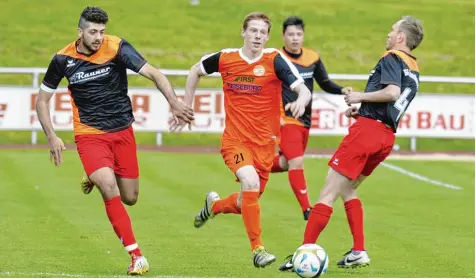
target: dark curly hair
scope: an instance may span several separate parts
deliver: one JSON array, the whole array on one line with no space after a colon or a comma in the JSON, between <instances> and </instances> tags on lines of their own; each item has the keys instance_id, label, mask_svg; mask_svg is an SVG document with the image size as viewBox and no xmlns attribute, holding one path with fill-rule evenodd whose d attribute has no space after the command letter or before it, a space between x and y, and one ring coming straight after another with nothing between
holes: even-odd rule
<instances>
[{"instance_id":1,"label":"dark curly hair","mask_svg":"<svg viewBox=\"0 0 476 279\"><path fill-rule=\"evenodd\" d=\"M78 27L82 29L86 28L88 25L88 23L106 24L108 21L108 16L106 12L102 9L98 7L93 7L87 6L82 12L79 20Z\"/></svg>"}]
</instances>

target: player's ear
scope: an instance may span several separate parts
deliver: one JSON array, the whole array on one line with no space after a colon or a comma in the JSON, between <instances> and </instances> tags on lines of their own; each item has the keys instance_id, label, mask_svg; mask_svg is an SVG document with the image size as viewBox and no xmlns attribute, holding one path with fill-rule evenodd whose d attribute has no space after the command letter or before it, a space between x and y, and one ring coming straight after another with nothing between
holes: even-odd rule
<instances>
[{"instance_id":1,"label":"player's ear","mask_svg":"<svg viewBox=\"0 0 476 279\"><path fill-rule=\"evenodd\" d=\"M397 35L397 42L401 43L402 42L406 39L406 36L404 32L398 32Z\"/></svg>"},{"instance_id":2,"label":"player's ear","mask_svg":"<svg viewBox=\"0 0 476 279\"><path fill-rule=\"evenodd\" d=\"M83 33L83 30L82 29L78 27L77 31L79 39L82 35Z\"/></svg>"},{"instance_id":3,"label":"player's ear","mask_svg":"<svg viewBox=\"0 0 476 279\"><path fill-rule=\"evenodd\" d=\"M243 28L241 31L241 35L244 39L245 35L245 31Z\"/></svg>"}]
</instances>

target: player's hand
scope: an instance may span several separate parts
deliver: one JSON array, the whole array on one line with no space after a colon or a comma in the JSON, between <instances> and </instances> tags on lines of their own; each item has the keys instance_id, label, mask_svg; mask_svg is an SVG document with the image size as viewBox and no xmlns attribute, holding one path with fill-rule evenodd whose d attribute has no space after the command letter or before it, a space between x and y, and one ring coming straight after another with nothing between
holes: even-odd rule
<instances>
[{"instance_id":1,"label":"player's hand","mask_svg":"<svg viewBox=\"0 0 476 279\"><path fill-rule=\"evenodd\" d=\"M189 124L194 120L194 113L192 108L181 101L180 100L176 100L171 102L170 101L171 111L175 122L179 122L179 120L181 120Z\"/></svg>"},{"instance_id":2,"label":"player's hand","mask_svg":"<svg viewBox=\"0 0 476 279\"><path fill-rule=\"evenodd\" d=\"M341 93L343 94L347 94L352 92L352 87L344 87L343 89L342 87Z\"/></svg>"},{"instance_id":3,"label":"player's hand","mask_svg":"<svg viewBox=\"0 0 476 279\"><path fill-rule=\"evenodd\" d=\"M358 108L355 106L350 106L350 107L346 109L345 114L345 116L349 118L351 117L355 119L358 117Z\"/></svg>"},{"instance_id":4,"label":"player's hand","mask_svg":"<svg viewBox=\"0 0 476 279\"><path fill-rule=\"evenodd\" d=\"M345 94L344 99L346 103L346 104L350 106L352 104L361 103L362 98L361 100L362 93L358 92L351 91L351 92Z\"/></svg>"},{"instance_id":5,"label":"player's hand","mask_svg":"<svg viewBox=\"0 0 476 279\"><path fill-rule=\"evenodd\" d=\"M299 98L294 102L286 104L285 109L287 111L291 111L293 117L297 119L297 118L301 117L304 113L306 108L306 103L301 100Z\"/></svg>"},{"instance_id":6,"label":"player's hand","mask_svg":"<svg viewBox=\"0 0 476 279\"><path fill-rule=\"evenodd\" d=\"M172 132L181 132L183 129L187 124L185 121L181 120L175 120L175 118L170 126L169 130ZM190 123L188 123L188 129L191 131L192 124Z\"/></svg>"},{"instance_id":7,"label":"player's hand","mask_svg":"<svg viewBox=\"0 0 476 279\"><path fill-rule=\"evenodd\" d=\"M60 138L55 135L50 138L48 138L48 140L50 147L50 161L54 162L57 167L62 163L62 151L66 149L64 145L64 143Z\"/></svg>"}]
</instances>

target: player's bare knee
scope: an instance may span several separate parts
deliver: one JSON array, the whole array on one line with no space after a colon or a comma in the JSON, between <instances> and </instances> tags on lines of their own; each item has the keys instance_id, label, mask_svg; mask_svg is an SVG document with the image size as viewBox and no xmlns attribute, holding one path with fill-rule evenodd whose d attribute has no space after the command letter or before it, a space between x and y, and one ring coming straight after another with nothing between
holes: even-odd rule
<instances>
[{"instance_id":1,"label":"player's bare knee","mask_svg":"<svg viewBox=\"0 0 476 279\"><path fill-rule=\"evenodd\" d=\"M288 168L289 170L298 169L303 169L304 167L304 157L302 156L298 157L297 157L290 160L288 162L289 167Z\"/></svg>"},{"instance_id":2,"label":"player's bare knee","mask_svg":"<svg viewBox=\"0 0 476 279\"><path fill-rule=\"evenodd\" d=\"M280 156L279 163L280 168L284 171L287 171L289 168L288 160L283 156L284 155Z\"/></svg>"},{"instance_id":3,"label":"player's bare knee","mask_svg":"<svg viewBox=\"0 0 476 279\"><path fill-rule=\"evenodd\" d=\"M119 190L113 170L109 168L102 168L92 173L88 178L97 186L101 193L104 199L109 199L116 196L120 194Z\"/></svg>"},{"instance_id":4,"label":"player's bare knee","mask_svg":"<svg viewBox=\"0 0 476 279\"><path fill-rule=\"evenodd\" d=\"M341 190L343 182L343 178L342 180L340 176L342 176L331 168L329 171L327 176L325 180L325 184L321 191L319 199L319 202L322 203L326 204L330 206L334 203L341 194Z\"/></svg>"},{"instance_id":5,"label":"player's bare knee","mask_svg":"<svg viewBox=\"0 0 476 279\"><path fill-rule=\"evenodd\" d=\"M259 177L254 167L250 165L246 165L237 170L236 175L240 181L242 186L242 191L257 191L257 193L260 189L260 182Z\"/></svg>"},{"instance_id":6,"label":"player's bare knee","mask_svg":"<svg viewBox=\"0 0 476 279\"><path fill-rule=\"evenodd\" d=\"M121 196L121 199L123 203L129 206L132 206L136 204L138 199L138 195L133 195L131 196Z\"/></svg>"}]
</instances>

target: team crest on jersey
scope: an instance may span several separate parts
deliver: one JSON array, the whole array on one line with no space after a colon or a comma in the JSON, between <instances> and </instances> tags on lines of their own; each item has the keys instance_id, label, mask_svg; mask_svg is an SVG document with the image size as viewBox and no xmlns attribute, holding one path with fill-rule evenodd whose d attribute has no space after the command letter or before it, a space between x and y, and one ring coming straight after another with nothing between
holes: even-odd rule
<instances>
[{"instance_id":1,"label":"team crest on jersey","mask_svg":"<svg viewBox=\"0 0 476 279\"><path fill-rule=\"evenodd\" d=\"M259 65L258 65L254 67L253 72L256 76L263 76L265 73L265 68L263 66Z\"/></svg>"}]
</instances>

